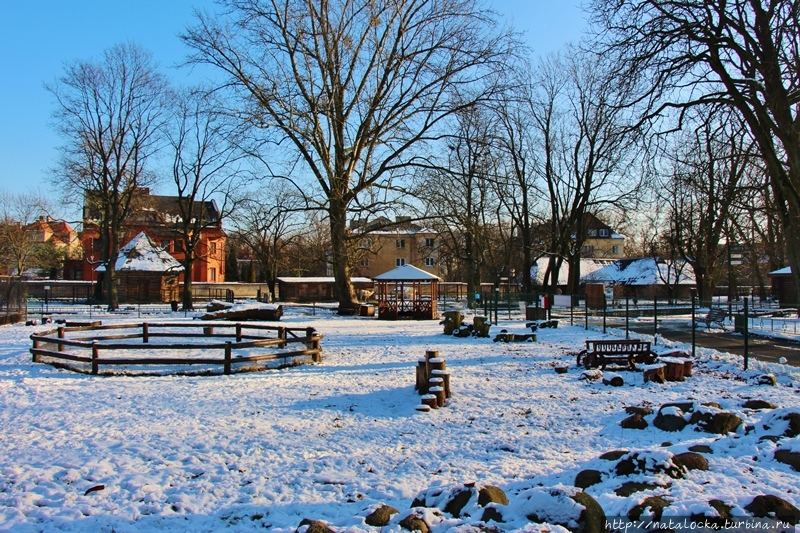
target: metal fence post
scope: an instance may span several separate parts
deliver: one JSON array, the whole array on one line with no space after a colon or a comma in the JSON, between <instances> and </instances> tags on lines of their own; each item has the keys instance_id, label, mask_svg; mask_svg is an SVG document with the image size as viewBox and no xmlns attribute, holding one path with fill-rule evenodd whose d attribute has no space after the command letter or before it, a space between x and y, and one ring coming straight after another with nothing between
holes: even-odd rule
<instances>
[{"instance_id":1,"label":"metal fence post","mask_svg":"<svg viewBox=\"0 0 800 533\"><path fill-rule=\"evenodd\" d=\"M691 323L692 331L692 358L694 359L696 355L696 317L695 298L697 297L692 296L691 301L691 315L692 319Z\"/></svg>"},{"instance_id":2,"label":"metal fence post","mask_svg":"<svg viewBox=\"0 0 800 533\"><path fill-rule=\"evenodd\" d=\"M658 294L654 293L653 315L654 319L654 344L657 344L658 322L657 319L657 295Z\"/></svg>"},{"instance_id":3,"label":"metal fence post","mask_svg":"<svg viewBox=\"0 0 800 533\"><path fill-rule=\"evenodd\" d=\"M606 297L604 292L603 297L603 333L606 333L607 325L607 302Z\"/></svg>"},{"instance_id":4,"label":"metal fence post","mask_svg":"<svg viewBox=\"0 0 800 533\"><path fill-rule=\"evenodd\" d=\"M748 298L744 296L744 333L743 331L744 339L744 371L748 370L749 356L749 333L748 320L749 316L748 303Z\"/></svg>"}]
</instances>

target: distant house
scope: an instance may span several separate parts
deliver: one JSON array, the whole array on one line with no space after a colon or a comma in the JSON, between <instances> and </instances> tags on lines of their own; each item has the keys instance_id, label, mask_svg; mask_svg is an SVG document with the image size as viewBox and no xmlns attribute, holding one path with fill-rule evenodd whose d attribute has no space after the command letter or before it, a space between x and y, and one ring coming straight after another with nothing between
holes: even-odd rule
<instances>
[{"instance_id":1,"label":"distant house","mask_svg":"<svg viewBox=\"0 0 800 533\"><path fill-rule=\"evenodd\" d=\"M784 268L771 272L767 275L770 277L772 286L771 297L779 301L782 307L794 307L798 305L798 294L792 276L792 271L791 267L784 267Z\"/></svg>"},{"instance_id":2,"label":"distant house","mask_svg":"<svg viewBox=\"0 0 800 533\"><path fill-rule=\"evenodd\" d=\"M184 260L185 244L175 228L180 219L179 197L151 195L148 189L142 188L136 198L136 208L124 226L124 243L143 231L151 238L154 244L170 254L179 261ZM197 258L192 266L191 279L196 282L225 282L225 250L227 237L222 227L222 220L216 201L196 202L195 215L206 220L206 226L201 232L200 239L196 249ZM84 230L80 236L84 252L84 258L81 279L94 280L94 272L102 257L102 244L98 223L99 217L88 201L84 209Z\"/></svg>"},{"instance_id":3,"label":"distant house","mask_svg":"<svg viewBox=\"0 0 800 533\"><path fill-rule=\"evenodd\" d=\"M54 220L48 216L41 216L37 221L25 226L25 230L30 239L36 244L51 245L59 251L64 253L64 258L68 260L80 257L81 244L78 232L73 229L67 222L60 220ZM58 273L67 279L74 279L74 270L78 265L74 262L66 261L63 273Z\"/></svg>"},{"instance_id":4,"label":"distant house","mask_svg":"<svg viewBox=\"0 0 800 533\"><path fill-rule=\"evenodd\" d=\"M689 297L691 288L696 286L693 270L685 262L668 261L658 258L646 257L623 259L613 262L582 277L582 283L594 283L614 286L615 297L646 297L651 298L655 296Z\"/></svg>"},{"instance_id":5,"label":"distant house","mask_svg":"<svg viewBox=\"0 0 800 533\"><path fill-rule=\"evenodd\" d=\"M127 302L167 302L180 300L179 276L183 271L183 266L171 255L155 245L144 232L140 232L129 242L122 247L116 265L117 278L119 282L118 288L120 301ZM105 272L105 266L101 265L97 268L97 272Z\"/></svg>"},{"instance_id":6,"label":"distant house","mask_svg":"<svg viewBox=\"0 0 800 533\"><path fill-rule=\"evenodd\" d=\"M442 243L441 238L434 230L413 222L407 217L399 217L394 221L381 217L371 221L359 219L352 220L350 224L351 231L357 236L361 235L357 242L356 263L353 269L354 274L364 277L374 277L400 266L411 265L434 275L440 275L440 254Z\"/></svg>"},{"instance_id":7,"label":"distant house","mask_svg":"<svg viewBox=\"0 0 800 533\"><path fill-rule=\"evenodd\" d=\"M615 261L611 259L583 258L580 260L581 284L585 276L614 263ZM546 273L550 259L546 256L538 259L531 269L531 277L534 283L538 285L543 285ZM569 265L565 259L562 264L559 270L556 286L562 288L567 286L569 277Z\"/></svg>"},{"instance_id":8,"label":"distant house","mask_svg":"<svg viewBox=\"0 0 800 533\"><path fill-rule=\"evenodd\" d=\"M596 216L592 214L587 214L585 220L587 235L582 247L581 256L586 258L603 259L620 259L625 257L624 253L625 237L613 230L610 226L603 222Z\"/></svg>"},{"instance_id":9,"label":"distant house","mask_svg":"<svg viewBox=\"0 0 800 533\"><path fill-rule=\"evenodd\" d=\"M335 281L333 277L278 277L278 292L281 301L296 302L328 302L336 300ZM371 279L363 277L354 277L350 280L358 294L358 299L364 301L371 297L374 291L374 283Z\"/></svg>"}]
</instances>

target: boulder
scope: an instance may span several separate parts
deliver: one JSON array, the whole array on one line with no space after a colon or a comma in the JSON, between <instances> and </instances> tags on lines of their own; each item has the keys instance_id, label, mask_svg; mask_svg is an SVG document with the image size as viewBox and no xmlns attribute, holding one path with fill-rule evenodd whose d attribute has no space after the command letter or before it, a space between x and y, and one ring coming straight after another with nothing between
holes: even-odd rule
<instances>
[{"instance_id":1,"label":"boulder","mask_svg":"<svg viewBox=\"0 0 800 533\"><path fill-rule=\"evenodd\" d=\"M620 427L627 429L637 429L641 430L647 428L649 425L642 415L635 414L623 419L620 423Z\"/></svg>"},{"instance_id":2,"label":"boulder","mask_svg":"<svg viewBox=\"0 0 800 533\"><path fill-rule=\"evenodd\" d=\"M800 435L800 412L788 412L785 416L781 417L783 420L787 420L789 423L788 427L784 433L784 436L792 438Z\"/></svg>"},{"instance_id":3,"label":"boulder","mask_svg":"<svg viewBox=\"0 0 800 533\"><path fill-rule=\"evenodd\" d=\"M627 497L637 492L638 492L663 488L655 484L629 481L624 483L614 491L616 495L623 497Z\"/></svg>"},{"instance_id":4,"label":"boulder","mask_svg":"<svg viewBox=\"0 0 800 533\"><path fill-rule=\"evenodd\" d=\"M647 416L652 414L653 412L652 408L644 406L626 406L625 409L626 414L633 415L637 414L643 416Z\"/></svg>"},{"instance_id":5,"label":"boulder","mask_svg":"<svg viewBox=\"0 0 800 533\"><path fill-rule=\"evenodd\" d=\"M660 521L663 513L664 508L669 506L670 502L659 496L652 496L646 498L639 504L632 508L628 513L628 517L630 520L637 521L641 518L645 510L649 508L650 510L649 516L652 516L655 521Z\"/></svg>"},{"instance_id":6,"label":"boulder","mask_svg":"<svg viewBox=\"0 0 800 533\"><path fill-rule=\"evenodd\" d=\"M697 418L697 430L722 435L735 431L742 423L742 419L733 413L725 412L719 412L717 413L702 413ZM695 415L691 420L695 421Z\"/></svg>"},{"instance_id":7,"label":"boulder","mask_svg":"<svg viewBox=\"0 0 800 533\"><path fill-rule=\"evenodd\" d=\"M464 488L454 491L445 504L442 510L455 518L459 518L462 510L467 504L476 492L474 488L470 487L464 487Z\"/></svg>"},{"instance_id":8,"label":"boulder","mask_svg":"<svg viewBox=\"0 0 800 533\"><path fill-rule=\"evenodd\" d=\"M752 513L754 517L765 518L773 518L796 525L800 522L800 510L789 502L777 496L771 495L759 495L754 498L752 502L744 507L748 511Z\"/></svg>"},{"instance_id":9,"label":"boulder","mask_svg":"<svg viewBox=\"0 0 800 533\"><path fill-rule=\"evenodd\" d=\"M664 474L674 479L678 479L683 478L684 472L684 466L675 460L675 456L670 452L665 450L649 451L632 452L621 459L615 466L615 471L618 476L623 476L643 474Z\"/></svg>"},{"instance_id":10,"label":"boulder","mask_svg":"<svg viewBox=\"0 0 800 533\"><path fill-rule=\"evenodd\" d=\"M528 501L521 504L520 508L524 510L526 516L531 522L561 525L574 533L604 533L606 518L602 508L592 497L584 492L568 487L559 486L557 487L537 487L521 493L519 498Z\"/></svg>"},{"instance_id":11,"label":"boulder","mask_svg":"<svg viewBox=\"0 0 800 533\"><path fill-rule=\"evenodd\" d=\"M708 462L705 457L698 453L690 451L682 453L676 455L674 458L688 470L700 470L704 471L708 470Z\"/></svg>"},{"instance_id":12,"label":"boulder","mask_svg":"<svg viewBox=\"0 0 800 533\"><path fill-rule=\"evenodd\" d=\"M686 420L681 416L677 414L663 413L660 410L653 421L655 427L664 431L675 432L683 430L687 424Z\"/></svg>"},{"instance_id":13,"label":"boulder","mask_svg":"<svg viewBox=\"0 0 800 533\"><path fill-rule=\"evenodd\" d=\"M744 403L743 406L744 408L753 410L774 409L778 406L768 401L757 399L751 399Z\"/></svg>"},{"instance_id":14,"label":"boulder","mask_svg":"<svg viewBox=\"0 0 800 533\"><path fill-rule=\"evenodd\" d=\"M602 478L601 472L597 470L592 469L588 469L580 472L576 475L574 482L574 486L584 489L601 482Z\"/></svg>"},{"instance_id":15,"label":"boulder","mask_svg":"<svg viewBox=\"0 0 800 533\"><path fill-rule=\"evenodd\" d=\"M503 490L496 486L486 485L479 490L478 497L478 506L485 507L493 502L501 505L508 505L509 501Z\"/></svg>"},{"instance_id":16,"label":"boulder","mask_svg":"<svg viewBox=\"0 0 800 533\"><path fill-rule=\"evenodd\" d=\"M429 533L430 529L427 523L419 516L415 513L412 513L401 520L399 524L402 528L412 532L417 531L420 533Z\"/></svg>"},{"instance_id":17,"label":"boulder","mask_svg":"<svg viewBox=\"0 0 800 533\"><path fill-rule=\"evenodd\" d=\"M615 374L607 374L602 381L604 385L614 386L615 387L619 387L624 385L624 380L621 375Z\"/></svg>"},{"instance_id":18,"label":"boulder","mask_svg":"<svg viewBox=\"0 0 800 533\"><path fill-rule=\"evenodd\" d=\"M722 500L714 499L708 502L709 506L713 509L716 514L712 516L709 516L705 514L694 514L690 515L690 519L694 522L703 524L707 524L720 530L731 527L726 522L732 519L731 511L733 507L724 503ZM703 528L697 528L702 530Z\"/></svg>"},{"instance_id":19,"label":"boulder","mask_svg":"<svg viewBox=\"0 0 800 533\"><path fill-rule=\"evenodd\" d=\"M393 507L386 505L381 505L365 518L366 524L375 527L382 527L388 525L393 515L399 513L399 511Z\"/></svg>"},{"instance_id":20,"label":"boulder","mask_svg":"<svg viewBox=\"0 0 800 533\"><path fill-rule=\"evenodd\" d=\"M759 376L756 380L757 385L775 386L777 385L777 381L776 377L772 374L764 374Z\"/></svg>"},{"instance_id":21,"label":"boulder","mask_svg":"<svg viewBox=\"0 0 800 533\"><path fill-rule=\"evenodd\" d=\"M689 447L688 450L694 452L700 453L713 454L713 450L710 446L701 444L697 444L699 445L694 445Z\"/></svg>"},{"instance_id":22,"label":"boulder","mask_svg":"<svg viewBox=\"0 0 800 533\"><path fill-rule=\"evenodd\" d=\"M306 518L300 522L300 524L295 533L299 532L303 526L308 526L304 533L336 533L331 529L323 522Z\"/></svg>"},{"instance_id":23,"label":"boulder","mask_svg":"<svg viewBox=\"0 0 800 533\"><path fill-rule=\"evenodd\" d=\"M616 461L629 453L629 450L613 450L604 453L598 458L611 461Z\"/></svg>"},{"instance_id":24,"label":"boulder","mask_svg":"<svg viewBox=\"0 0 800 533\"><path fill-rule=\"evenodd\" d=\"M775 451L774 456L775 460L782 463L786 464L790 466L796 471L800 472L800 452L796 452L789 450L784 449L780 449Z\"/></svg>"},{"instance_id":25,"label":"boulder","mask_svg":"<svg viewBox=\"0 0 800 533\"><path fill-rule=\"evenodd\" d=\"M486 507L481 517L481 521L485 522L494 521L500 523L506 522L502 514L498 508L494 506Z\"/></svg>"},{"instance_id":26,"label":"boulder","mask_svg":"<svg viewBox=\"0 0 800 533\"><path fill-rule=\"evenodd\" d=\"M692 401L682 401L678 402L671 402L663 404L659 408L659 414L662 410L675 407L681 410L682 412L687 413L694 411L694 407L695 403Z\"/></svg>"}]
</instances>

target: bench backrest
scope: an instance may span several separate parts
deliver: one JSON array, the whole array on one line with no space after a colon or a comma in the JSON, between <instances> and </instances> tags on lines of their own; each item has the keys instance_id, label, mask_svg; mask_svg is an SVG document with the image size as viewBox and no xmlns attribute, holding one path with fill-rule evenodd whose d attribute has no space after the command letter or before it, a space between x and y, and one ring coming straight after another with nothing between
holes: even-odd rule
<instances>
[{"instance_id":1,"label":"bench backrest","mask_svg":"<svg viewBox=\"0 0 800 533\"><path fill-rule=\"evenodd\" d=\"M712 319L719 318L725 318L727 315L727 311L723 309L719 308L711 308L707 316Z\"/></svg>"},{"instance_id":2,"label":"bench backrest","mask_svg":"<svg viewBox=\"0 0 800 533\"><path fill-rule=\"evenodd\" d=\"M649 341L627 340L587 340L586 343L587 350L594 352L609 353L628 353L649 352L651 344Z\"/></svg>"}]
</instances>

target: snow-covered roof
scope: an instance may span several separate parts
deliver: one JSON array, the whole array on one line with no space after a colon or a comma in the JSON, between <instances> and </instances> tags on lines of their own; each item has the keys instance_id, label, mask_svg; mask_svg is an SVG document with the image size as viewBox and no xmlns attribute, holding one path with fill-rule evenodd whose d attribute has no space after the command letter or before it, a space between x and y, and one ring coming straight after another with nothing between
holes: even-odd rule
<instances>
[{"instance_id":1,"label":"snow-covered roof","mask_svg":"<svg viewBox=\"0 0 800 533\"><path fill-rule=\"evenodd\" d=\"M586 258L580 260L580 268L582 279L588 274L615 262L615 260L607 259L598 259ZM538 259L531 269L531 276L533 280L539 284L543 284L546 270L550 259L546 256ZM557 285L568 285L569 266L566 260L562 264L558 275Z\"/></svg>"},{"instance_id":2,"label":"snow-covered roof","mask_svg":"<svg viewBox=\"0 0 800 533\"><path fill-rule=\"evenodd\" d=\"M334 277L277 277L278 281L286 283L334 283L335 279ZM370 283L373 281L369 278L363 277L350 277L351 282L360 283Z\"/></svg>"},{"instance_id":3,"label":"snow-covered roof","mask_svg":"<svg viewBox=\"0 0 800 533\"><path fill-rule=\"evenodd\" d=\"M683 263L668 262L650 257L645 258L625 259L617 261L582 277L582 282L595 283L606 283L624 285L664 285L667 279L671 285L692 285L696 283L691 267Z\"/></svg>"},{"instance_id":4,"label":"snow-covered roof","mask_svg":"<svg viewBox=\"0 0 800 533\"><path fill-rule=\"evenodd\" d=\"M393 281L428 281L437 280L441 281L441 278L435 275L409 264L406 264L385 273L375 276L374 280Z\"/></svg>"},{"instance_id":5,"label":"snow-covered roof","mask_svg":"<svg viewBox=\"0 0 800 533\"><path fill-rule=\"evenodd\" d=\"M117 271L164 272L178 272L183 270L183 266L165 250L155 246L144 232L140 232L131 241L121 248L115 267ZM101 272L105 271L105 266L101 265L95 270Z\"/></svg>"},{"instance_id":6,"label":"snow-covered roof","mask_svg":"<svg viewBox=\"0 0 800 533\"><path fill-rule=\"evenodd\" d=\"M775 271L769 273L769 275L790 275L792 272L791 266L788 266Z\"/></svg>"}]
</instances>

